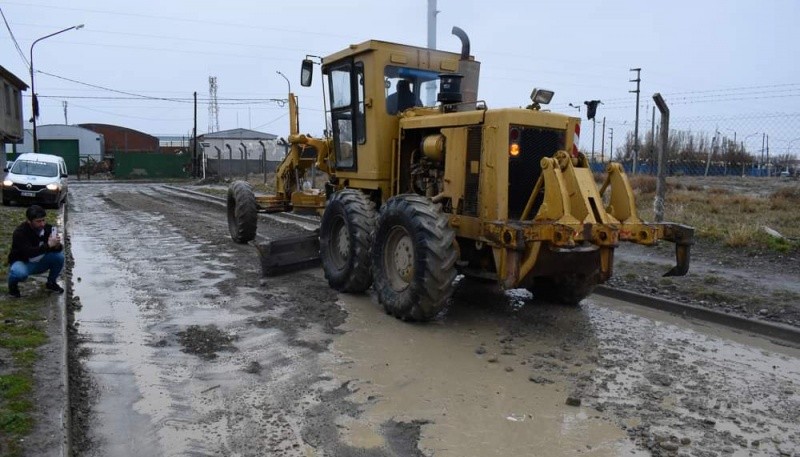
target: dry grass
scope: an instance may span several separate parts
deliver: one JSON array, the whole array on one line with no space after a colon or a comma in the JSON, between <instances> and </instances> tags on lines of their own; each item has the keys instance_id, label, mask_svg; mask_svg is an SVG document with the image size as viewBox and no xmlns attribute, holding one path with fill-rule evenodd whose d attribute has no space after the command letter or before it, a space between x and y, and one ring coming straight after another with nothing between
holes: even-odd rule
<instances>
[{"instance_id":1,"label":"dry grass","mask_svg":"<svg viewBox=\"0 0 800 457\"><path fill-rule=\"evenodd\" d=\"M748 178L730 177L727 182L722 178L717 178L708 184L704 183L702 177L691 180L680 178L680 184L675 183L678 178L669 178L673 185L668 186L665 209L665 220L695 226L697 236L715 238L732 247L740 247L752 245L772 245L772 241L763 233L763 227L770 227L793 241L800 239L800 191L800 183L758 178ZM640 216L646 220L654 220L653 202L655 192L644 192L649 186L645 180L631 180L636 196Z\"/></svg>"}]
</instances>

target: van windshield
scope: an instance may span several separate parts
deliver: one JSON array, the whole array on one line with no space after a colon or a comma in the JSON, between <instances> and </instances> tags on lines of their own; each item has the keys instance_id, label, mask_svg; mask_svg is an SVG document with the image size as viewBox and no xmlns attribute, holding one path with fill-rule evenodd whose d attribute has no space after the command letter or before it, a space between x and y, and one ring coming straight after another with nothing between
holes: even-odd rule
<instances>
[{"instance_id":1,"label":"van windshield","mask_svg":"<svg viewBox=\"0 0 800 457\"><path fill-rule=\"evenodd\" d=\"M44 162L20 161L16 161L10 171L11 173L23 175L46 177L55 177L59 176L57 164Z\"/></svg>"}]
</instances>

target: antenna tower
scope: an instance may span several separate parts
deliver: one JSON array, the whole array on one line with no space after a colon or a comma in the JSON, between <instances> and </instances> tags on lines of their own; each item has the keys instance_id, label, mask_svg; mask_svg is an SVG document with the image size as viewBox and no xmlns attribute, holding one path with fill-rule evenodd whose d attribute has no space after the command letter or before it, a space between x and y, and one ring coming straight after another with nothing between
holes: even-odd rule
<instances>
[{"instance_id":1,"label":"antenna tower","mask_svg":"<svg viewBox=\"0 0 800 457\"><path fill-rule=\"evenodd\" d=\"M217 101L217 80L216 76L209 76L209 98L208 131L209 133L219 131L219 109Z\"/></svg>"}]
</instances>

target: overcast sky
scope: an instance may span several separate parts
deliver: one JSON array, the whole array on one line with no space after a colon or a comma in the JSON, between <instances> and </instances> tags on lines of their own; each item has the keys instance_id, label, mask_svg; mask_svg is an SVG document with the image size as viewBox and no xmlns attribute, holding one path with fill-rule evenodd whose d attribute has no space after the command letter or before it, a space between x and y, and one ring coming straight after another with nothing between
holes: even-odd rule
<instances>
[{"instance_id":1,"label":"overcast sky","mask_svg":"<svg viewBox=\"0 0 800 457\"><path fill-rule=\"evenodd\" d=\"M374 38L422 46L427 44L426 0L382 1L193 1L28 0L0 2L0 7L27 59L33 40L72 25L85 24L84 29L70 31L39 42L34 49L34 69L87 84L148 96L181 99L187 102L116 98L129 96L38 73L35 87L42 98L39 124L64 123L63 101L67 101L69 124L92 122L122 125L152 134L186 135L192 129L192 92L198 92L198 134L208 130L208 76L217 76L221 130L244 126L285 137L288 129L287 109L275 103L229 104L238 98L286 98L287 84L275 71L284 72L301 101L301 131L320 135L324 124L318 73L312 89L299 86L300 62L306 54L327 55L352 44ZM649 128L652 93L661 92L671 107L673 119L699 119L696 125L746 135L768 131L776 145L800 136L800 58L800 0L672 1L522 1L438 0L437 48L459 52L461 42L449 32L455 24L470 35L473 55L482 63L479 97L491 107L524 106L533 87L545 87L556 91L551 110L578 113L567 105L593 99L603 100L597 116L607 118L608 126L625 132L633 123L635 104L632 67L641 67L642 129ZM0 64L29 83L29 73L4 24L0 24ZM30 98L25 98L26 119L30 117Z\"/></svg>"}]
</instances>

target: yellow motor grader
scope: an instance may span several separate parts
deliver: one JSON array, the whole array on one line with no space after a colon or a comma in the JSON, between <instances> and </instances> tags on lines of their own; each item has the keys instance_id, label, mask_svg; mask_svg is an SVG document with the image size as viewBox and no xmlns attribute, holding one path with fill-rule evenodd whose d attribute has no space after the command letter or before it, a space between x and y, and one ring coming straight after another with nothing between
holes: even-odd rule
<instances>
[{"instance_id":1,"label":"yellow motor grader","mask_svg":"<svg viewBox=\"0 0 800 457\"><path fill-rule=\"evenodd\" d=\"M327 138L313 138L299 133L297 98L289 94L291 150L276 172L276 195L256 197L247 182L233 182L228 191L228 218L231 235L235 242L246 243L255 238L257 212L308 211L322 214L318 234L274 241L260 247L265 275L319 259L330 286L338 291L356 293L372 288L387 312L404 320L429 320L442 310L452 293L456 274L495 279L505 288L527 288L537 297L574 305L612 276L614 249L622 240L651 246L660 240L675 242L677 263L666 275L684 275L688 270L693 228L671 223L644 223L638 216L632 189L621 165L610 163L601 189L597 187L585 156L578 151L579 118L540 110L554 93L535 89L526 108L489 109L477 97L480 64L469 54L469 39L457 26L452 32L462 40L461 54L373 40L354 45L318 61L303 60L300 84L310 87L315 63L321 64L331 129ZM328 174L324 189L312 189L307 177L314 168Z\"/></svg>"}]
</instances>

